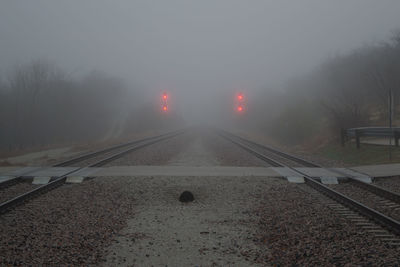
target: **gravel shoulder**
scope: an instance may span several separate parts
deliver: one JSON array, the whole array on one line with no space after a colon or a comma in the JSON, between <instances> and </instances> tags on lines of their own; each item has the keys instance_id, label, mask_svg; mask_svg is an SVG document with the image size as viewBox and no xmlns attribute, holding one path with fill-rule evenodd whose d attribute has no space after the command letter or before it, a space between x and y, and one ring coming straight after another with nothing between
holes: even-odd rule
<instances>
[{"instance_id":1,"label":"gravel shoulder","mask_svg":"<svg viewBox=\"0 0 400 267\"><path fill-rule=\"evenodd\" d=\"M259 201L260 195L265 188L266 179L217 177L187 177L183 178L171 177L137 177L131 178L134 182L133 196L137 201L135 208L135 215L108 249L108 257L103 266L257 266L256 259L264 253L253 240L256 234L258 220L256 216L252 216L252 209ZM178 201L179 194L185 190L189 190L194 193L195 201L188 204L183 204Z\"/></svg>"}]
</instances>

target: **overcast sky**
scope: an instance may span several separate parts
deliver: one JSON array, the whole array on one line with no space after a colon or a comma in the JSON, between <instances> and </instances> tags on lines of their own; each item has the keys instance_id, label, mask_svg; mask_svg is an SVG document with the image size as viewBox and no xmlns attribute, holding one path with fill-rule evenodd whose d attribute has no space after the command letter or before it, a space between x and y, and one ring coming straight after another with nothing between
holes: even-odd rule
<instances>
[{"instance_id":1,"label":"overcast sky","mask_svg":"<svg viewBox=\"0 0 400 267\"><path fill-rule=\"evenodd\" d=\"M192 1L188 0L133 1L67 0L63 1L45 0L0 0L0 70L5 70L14 65L40 58L52 61L68 71L82 73L97 69L122 77L129 81L154 90L170 89L183 94L201 97L215 90L227 90L231 88L244 88L248 89L275 88L286 80L309 71L326 58L349 51L360 46L389 39L392 31L400 28L400 0L394 0L258 0L235 1L231 0Z\"/></svg>"}]
</instances>

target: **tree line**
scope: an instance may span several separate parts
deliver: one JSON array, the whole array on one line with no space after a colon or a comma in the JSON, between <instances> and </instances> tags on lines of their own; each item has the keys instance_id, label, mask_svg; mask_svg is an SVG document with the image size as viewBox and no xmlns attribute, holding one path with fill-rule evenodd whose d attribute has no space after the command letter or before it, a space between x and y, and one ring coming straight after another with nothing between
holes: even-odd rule
<instances>
[{"instance_id":1,"label":"tree line","mask_svg":"<svg viewBox=\"0 0 400 267\"><path fill-rule=\"evenodd\" d=\"M262 119L254 117L254 121L258 123L254 126L284 142L291 144L297 144L312 139L318 139L322 136L326 139L337 137L341 128L348 128L366 126L389 126L389 114L392 113L394 119L393 124L398 126L400 119L400 30L390 40L374 45L364 46L354 50L349 53L330 58L309 74L290 81L284 90L277 90L273 93L265 91L263 97L259 97L256 114L265 114Z\"/></svg>"},{"instance_id":2,"label":"tree line","mask_svg":"<svg viewBox=\"0 0 400 267\"><path fill-rule=\"evenodd\" d=\"M167 125L142 94L138 88L128 86L120 79L99 71L93 71L79 79L73 78L54 64L43 60L37 60L32 62L16 67L0 78L0 148L9 150L55 144L67 144L98 141L125 136L142 131L166 128L180 123L179 118L171 118Z\"/></svg>"}]
</instances>

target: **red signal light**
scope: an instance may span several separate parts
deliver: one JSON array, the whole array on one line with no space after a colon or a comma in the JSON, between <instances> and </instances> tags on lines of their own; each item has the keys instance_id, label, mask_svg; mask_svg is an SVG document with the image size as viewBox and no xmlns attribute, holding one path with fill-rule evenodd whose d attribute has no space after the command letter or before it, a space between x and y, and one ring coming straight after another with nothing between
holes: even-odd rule
<instances>
[{"instance_id":1,"label":"red signal light","mask_svg":"<svg viewBox=\"0 0 400 267\"><path fill-rule=\"evenodd\" d=\"M162 110L163 112L167 112L168 110L168 103L167 98L168 100L168 96L167 92L164 91L162 94L162 98L161 102L162 106Z\"/></svg>"},{"instance_id":2,"label":"red signal light","mask_svg":"<svg viewBox=\"0 0 400 267\"><path fill-rule=\"evenodd\" d=\"M235 105L234 110L238 113L244 113L245 111L246 102L247 102L245 98L243 93L242 92L238 92L235 94L234 107Z\"/></svg>"}]
</instances>

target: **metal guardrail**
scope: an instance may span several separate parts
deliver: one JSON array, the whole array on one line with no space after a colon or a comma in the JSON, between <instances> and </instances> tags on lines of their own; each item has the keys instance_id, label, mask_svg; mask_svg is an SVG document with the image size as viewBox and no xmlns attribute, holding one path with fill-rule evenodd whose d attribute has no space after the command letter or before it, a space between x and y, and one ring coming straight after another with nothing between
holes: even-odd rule
<instances>
[{"instance_id":1,"label":"metal guardrail","mask_svg":"<svg viewBox=\"0 0 400 267\"><path fill-rule=\"evenodd\" d=\"M394 138L396 147L397 146L399 146L400 132L400 127L362 127L358 128L341 129L341 140L342 146L344 146L346 141L351 140L349 139L354 138L356 141L357 148L360 148L360 141L361 137L389 137Z\"/></svg>"}]
</instances>

